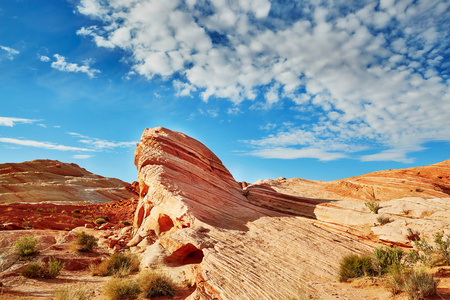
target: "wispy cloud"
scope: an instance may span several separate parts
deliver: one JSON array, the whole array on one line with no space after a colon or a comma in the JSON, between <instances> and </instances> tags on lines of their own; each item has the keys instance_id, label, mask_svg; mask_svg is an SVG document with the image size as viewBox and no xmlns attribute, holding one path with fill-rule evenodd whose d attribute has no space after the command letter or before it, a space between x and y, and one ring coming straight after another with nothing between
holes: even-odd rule
<instances>
[{"instance_id":1,"label":"wispy cloud","mask_svg":"<svg viewBox=\"0 0 450 300\"><path fill-rule=\"evenodd\" d=\"M391 153L406 153L427 141L438 140L450 141L450 128L449 49L448 21L450 17L450 3L436 0L424 1L337 1L330 0L293 2L260 0L250 1L206 1L200 6L194 1L169 0L163 2L155 0L113 1L81 0L78 9L80 13L101 21L104 25L79 29L78 34L92 38L98 47L119 48L130 54L128 58L135 72L151 79L156 76L166 79L177 78L174 83L179 95L189 95L195 91L206 101L211 97L227 99L237 105L246 99L255 101L255 108L270 109L282 101L290 101L300 112L310 110L317 112L317 119L306 122L299 122L291 128L279 131L251 143L261 151L265 149L320 149L326 153L339 151L345 156L371 144L391 149L371 158L399 159L409 161ZM285 144L288 135L292 142Z\"/></svg>"},{"instance_id":2,"label":"wispy cloud","mask_svg":"<svg viewBox=\"0 0 450 300\"><path fill-rule=\"evenodd\" d=\"M68 132L68 134L72 135L72 136L80 138L77 142L83 143L90 146L91 147L96 150L100 150L117 148L132 147L136 146L137 142L136 141L128 142L121 142L109 141L96 138L89 137L81 134L72 132Z\"/></svg>"},{"instance_id":3,"label":"wispy cloud","mask_svg":"<svg viewBox=\"0 0 450 300\"><path fill-rule=\"evenodd\" d=\"M254 150L246 153L246 154L260 157L265 158L288 159L309 158L313 158L317 159L321 161L327 161L339 159L348 157L346 155L341 153L327 152L320 149L310 148L294 149L296 148L269 148L265 149Z\"/></svg>"},{"instance_id":4,"label":"wispy cloud","mask_svg":"<svg viewBox=\"0 0 450 300\"><path fill-rule=\"evenodd\" d=\"M19 54L20 53L19 51L12 48L0 45L0 49L1 49L7 52L8 59L13 60L15 55Z\"/></svg>"},{"instance_id":5,"label":"wispy cloud","mask_svg":"<svg viewBox=\"0 0 450 300\"><path fill-rule=\"evenodd\" d=\"M72 158L77 159L88 159L94 156L92 155L85 155L79 154L77 155L73 155Z\"/></svg>"},{"instance_id":6,"label":"wispy cloud","mask_svg":"<svg viewBox=\"0 0 450 300\"><path fill-rule=\"evenodd\" d=\"M0 117L0 126L6 126L11 127L15 126L17 123L30 124L39 121L39 120L30 119L20 118L4 117Z\"/></svg>"},{"instance_id":7,"label":"wispy cloud","mask_svg":"<svg viewBox=\"0 0 450 300\"><path fill-rule=\"evenodd\" d=\"M91 61L89 60L84 61L83 65L79 65L75 63L71 63L67 62L65 57L58 54L52 56L56 59L51 63L51 67L57 70L64 72L83 73L87 74L90 78L94 78L96 74L101 73L100 70L92 68L90 65ZM39 59L43 62L49 62L52 60L47 56L40 56Z\"/></svg>"},{"instance_id":8,"label":"wispy cloud","mask_svg":"<svg viewBox=\"0 0 450 300\"><path fill-rule=\"evenodd\" d=\"M30 140L11 138L0 138L0 142L5 143L18 145L38 148L51 150L68 151L95 151L91 149L75 147L56 144L49 142L45 142Z\"/></svg>"}]
</instances>

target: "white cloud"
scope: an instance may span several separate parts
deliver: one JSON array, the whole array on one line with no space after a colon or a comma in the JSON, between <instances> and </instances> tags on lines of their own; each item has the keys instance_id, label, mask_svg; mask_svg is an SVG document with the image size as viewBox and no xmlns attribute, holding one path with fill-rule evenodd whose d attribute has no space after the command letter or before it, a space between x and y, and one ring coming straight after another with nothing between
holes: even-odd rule
<instances>
[{"instance_id":1,"label":"white cloud","mask_svg":"<svg viewBox=\"0 0 450 300\"><path fill-rule=\"evenodd\" d=\"M77 155L73 155L72 158L77 159L87 159L93 157L92 155L83 155L79 154Z\"/></svg>"},{"instance_id":2,"label":"white cloud","mask_svg":"<svg viewBox=\"0 0 450 300\"><path fill-rule=\"evenodd\" d=\"M19 51L12 48L0 45L0 49L1 49L7 52L8 59L13 60L15 55L19 54L20 53Z\"/></svg>"},{"instance_id":3,"label":"white cloud","mask_svg":"<svg viewBox=\"0 0 450 300\"><path fill-rule=\"evenodd\" d=\"M12 127L16 125L17 123L30 124L38 121L39 120L30 119L18 118L4 117L0 117L0 126L5 126Z\"/></svg>"},{"instance_id":4,"label":"white cloud","mask_svg":"<svg viewBox=\"0 0 450 300\"><path fill-rule=\"evenodd\" d=\"M195 91L206 101L211 97L222 98L232 101L236 105L247 99L256 102L254 107L268 109L289 98L301 117L303 111L315 111L318 119L311 123L303 123L247 143L259 151L286 148L289 153L314 154L302 149L319 149L323 152L344 155L375 145L395 150L397 154L383 152L371 158L387 157L408 162L407 154L425 142L435 140L450 141L450 95L448 73L442 63L449 58L450 39L448 35L449 6L439 1L404 1L382 0L379 6L374 1L304 1L292 3L265 0L189 1L174 0L162 1L152 0L110 1L81 0L78 12L104 22L102 26L82 28L77 33L89 37L100 47L119 48L127 52L134 71L150 79L157 77L173 81L178 95L188 96Z\"/></svg>"},{"instance_id":5,"label":"white cloud","mask_svg":"<svg viewBox=\"0 0 450 300\"><path fill-rule=\"evenodd\" d=\"M248 154L259 157L273 159L273 158L280 159L289 159L310 158L314 158L323 161L327 161L339 159L348 157L341 153L327 152L320 149L312 148L295 149L293 148L266 148L268 149L263 149L251 151L246 154Z\"/></svg>"},{"instance_id":6,"label":"white cloud","mask_svg":"<svg viewBox=\"0 0 450 300\"><path fill-rule=\"evenodd\" d=\"M90 78L94 78L96 73L100 73L100 71L96 69L91 68L89 65L89 60L85 61L83 66L78 65L74 63L69 63L67 62L65 57L58 54L55 54L54 56L56 60L51 63L51 67L57 70L64 72L86 73Z\"/></svg>"},{"instance_id":7,"label":"white cloud","mask_svg":"<svg viewBox=\"0 0 450 300\"><path fill-rule=\"evenodd\" d=\"M43 62L49 62L50 60L51 59L47 56L42 55L42 56L39 57L39 59Z\"/></svg>"},{"instance_id":8,"label":"white cloud","mask_svg":"<svg viewBox=\"0 0 450 300\"><path fill-rule=\"evenodd\" d=\"M88 145L94 149L100 151L107 149L119 148L130 147L135 147L137 143L136 141L128 142L121 142L109 141L96 138L92 138L87 136L72 132L67 133L71 135L80 138L78 142Z\"/></svg>"},{"instance_id":9,"label":"white cloud","mask_svg":"<svg viewBox=\"0 0 450 300\"><path fill-rule=\"evenodd\" d=\"M27 140L11 138L0 138L0 142L5 143L18 145L38 148L51 150L68 151L93 151L93 150L85 148L74 147L70 146L60 145L48 142L43 142L31 140Z\"/></svg>"}]
</instances>

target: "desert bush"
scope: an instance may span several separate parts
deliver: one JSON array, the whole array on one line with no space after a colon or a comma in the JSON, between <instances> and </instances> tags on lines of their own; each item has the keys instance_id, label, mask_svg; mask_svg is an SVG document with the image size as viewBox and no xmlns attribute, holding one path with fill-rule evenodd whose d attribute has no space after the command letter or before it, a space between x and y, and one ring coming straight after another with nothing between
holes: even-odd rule
<instances>
[{"instance_id":1,"label":"desert bush","mask_svg":"<svg viewBox=\"0 0 450 300\"><path fill-rule=\"evenodd\" d=\"M36 246L38 241L36 237L30 236L26 237L20 237L16 242L13 247L13 249L14 253L20 256L24 257L37 253L35 249Z\"/></svg>"},{"instance_id":2,"label":"desert bush","mask_svg":"<svg viewBox=\"0 0 450 300\"><path fill-rule=\"evenodd\" d=\"M404 283L402 289L408 296L409 299L414 300L424 299L425 297L430 296L436 294L437 285L439 281L435 279L433 275L429 273L422 269L413 269L411 272L407 273L404 279Z\"/></svg>"},{"instance_id":3,"label":"desert bush","mask_svg":"<svg viewBox=\"0 0 450 300\"><path fill-rule=\"evenodd\" d=\"M363 255L359 256L355 254L351 254L343 257L340 263L339 272L339 281L342 282L346 281L350 278L360 277L374 274L374 269L373 269L371 257L368 255Z\"/></svg>"},{"instance_id":4,"label":"desert bush","mask_svg":"<svg viewBox=\"0 0 450 300\"><path fill-rule=\"evenodd\" d=\"M405 257L406 262L410 264L414 264L418 262L420 258L420 255L418 251L414 249L413 249L409 251Z\"/></svg>"},{"instance_id":5,"label":"desert bush","mask_svg":"<svg viewBox=\"0 0 450 300\"><path fill-rule=\"evenodd\" d=\"M71 212L73 213L80 213L80 210L78 209L76 209Z\"/></svg>"},{"instance_id":6,"label":"desert bush","mask_svg":"<svg viewBox=\"0 0 450 300\"><path fill-rule=\"evenodd\" d=\"M444 234L439 232L435 234L435 239L436 249L439 253L442 259L445 264L450 264L450 234L449 234L444 238Z\"/></svg>"},{"instance_id":7,"label":"desert bush","mask_svg":"<svg viewBox=\"0 0 450 300\"><path fill-rule=\"evenodd\" d=\"M55 258L50 257L48 263L47 261L46 273L45 277L50 278L55 278L60 275L62 269L63 269L65 265L66 264L60 261Z\"/></svg>"},{"instance_id":8,"label":"desert bush","mask_svg":"<svg viewBox=\"0 0 450 300\"><path fill-rule=\"evenodd\" d=\"M92 235L87 234L83 231L79 233L77 233L77 238L75 242L75 246L76 245L74 250L78 252L92 252L94 248L98 246L98 239Z\"/></svg>"},{"instance_id":9,"label":"desert bush","mask_svg":"<svg viewBox=\"0 0 450 300\"><path fill-rule=\"evenodd\" d=\"M112 278L104 285L104 289L103 293L106 299L113 300L117 300L136 299L140 292L138 284L134 280L130 279L125 280L117 278Z\"/></svg>"},{"instance_id":10,"label":"desert bush","mask_svg":"<svg viewBox=\"0 0 450 300\"><path fill-rule=\"evenodd\" d=\"M405 281L405 273L406 273L408 269L407 269L401 265L395 265L391 267L390 267L387 274L388 276L388 281L387 285L391 290L392 294L395 295L399 293L403 289Z\"/></svg>"},{"instance_id":11,"label":"desert bush","mask_svg":"<svg viewBox=\"0 0 450 300\"><path fill-rule=\"evenodd\" d=\"M58 260L54 258L50 258L47 264L43 263L33 263L29 264L20 271L21 275L28 278L55 278L60 275L62 269L64 268L65 264Z\"/></svg>"},{"instance_id":12,"label":"desert bush","mask_svg":"<svg viewBox=\"0 0 450 300\"><path fill-rule=\"evenodd\" d=\"M364 203L366 207L368 207L370 211L375 212L373 213L378 214L378 212L380 208L380 206L378 202L373 201L369 201Z\"/></svg>"},{"instance_id":13,"label":"desert bush","mask_svg":"<svg viewBox=\"0 0 450 300\"><path fill-rule=\"evenodd\" d=\"M65 286L57 288L54 291L55 295L54 300L86 300L90 299L89 291L85 288L78 286Z\"/></svg>"},{"instance_id":14,"label":"desert bush","mask_svg":"<svg viewBox=\"0 0 450 300\"><path fill-rule=\"evenodd\" d=\"M119 224L123 224L125 226L130 226L132 223L128 221L120 221Z\"/></svg>"},{"instance_id":15,"label":"desert bush","mask_svg":"<svg viewBox=\"0 0 450 300\"><path fill-rule=\"evenodd\" d=\"M79 218L77 219L81 218L81 215L77 214L73 214L72 217L75 218Z\"/></svg>"},{"instance_id":16,"label":"desert bush","mask_svg":"<svg viewBox=\"0 0 450 300\"><path fill-rule=\"evenodd\" d=\"M107 222L104 218L100 217L96 217L98 218L95 218L94 222L96 225L100 225L105 223Z\"/></svg>"},{"instance_id":17,"label":"desert bush","mask_svg":"<svg viewBox=\"0 0 450 300\"><path fill-rule=\"evenodd\" d=\"M138 280L138 284L143 296L147 298L162 296L167 296L172 297L176 294L176 290L175 285L172 280L172 279L165 275L161 273L157 272L153 270L145 270L139 274Z\"/></svg>"},{"instance_id":18,"label":"desert bush","mask_svg":"<svg viewBox=\"0 0 450 300\"><path fill-rule=\"evenodd\" d=\"M56 208L48 208L47 211L49 213L55 213L57 211Z\"/></svg>"},{"instance_id":19,"label":"desert bush","mask_svg":"<svg viewBox=\"0 0 450 300\"><path fill-rule=\"evenodd\" d=\"M390 218L388 217L381 216L377 217L377 222L378 222L382 225L388 224L388 223L392 222Z\"/></svg>"},{"instance_id":20,"label":"desert bush","mask_svg":"<svg viewBox=\"0 0 450 300\"><path fill-rule=\"evenodd\" d=\"M24 267L20 272L21 275L27 278L35 278L44 277L45 273L42 271L44 271L44 267L39 263L31 263Z\"/></svg>"},{"instance_id":21,"label":"desert bush","mask_svg":"<svg viewBox=\"0 0 450 300\"><path fill-rule=\"evenodd\" d=\"M129 253L125 254L119 253L115 253L107 259L102 261L98 266L90 265L91 275L96 276L106 276L113 275L118 277L122 277L127 275L139 269L139 261L136 255Z\"/></svg>"},{"instance_id":22,"label":"desert bush","mask_svg":"<svg viewBox=\"0 0 450 300\"><path fill-rule=\"evenodd\" d=\"M422 262L424 265L431 266L433 263L432 255L434 251L433 247L431 246L425 238L422 238L419 240L414 241L414 246L419 250L418 253L418 260Z\"/></svg>"},{"instance_id":23,"label":"desert bush","mask_svg":"<svg viewBox=\"0 0 450 300\"><path fill-rule=\"evenodd\" d=\"M373 253L375 260L375 268L379 275L386 274L389 270L389 268L396 267L401 265L401 261L404 255L403 249L395 246L391 248L387 247L379 247L375 248Z\"/></svg>"},{"instance_id":24,"label":"desert bush","mask_svg":"<svg viewBox=\"0 0 450 300\"><path fill-rule=\"evenodd\" d=\"M29 228L33 227L32 226L32 223L29 221L24 221L22 224L23 227L28 229Z\"/></svg>"},{"instance_id":25,"label":"desert bush","mask_svg":"<svg viewBox=\"0 0 450 300\"><path fill-rule=\"evenodd\" d=\"M36 209L36 212L44 212L44 209L43 208L40 208Z\"/></svg>"}]
</instances>

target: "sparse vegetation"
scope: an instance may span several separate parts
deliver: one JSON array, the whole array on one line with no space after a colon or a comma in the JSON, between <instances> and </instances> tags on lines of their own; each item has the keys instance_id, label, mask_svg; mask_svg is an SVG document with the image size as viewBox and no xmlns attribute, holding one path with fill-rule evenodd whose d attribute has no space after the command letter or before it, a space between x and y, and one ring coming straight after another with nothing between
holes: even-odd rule
<instances>
[{"instance_id":1,"label":"sparse vegetation","mask_svg":"<svg viewBox=\"0 0 450 300\"><path fill-rule=\"evenodd\" d=\"M81 218L81 215L77 214L73 214L72 217L75 218L79 218L77 219Z\"/></svg>"},{"instance_id":2,"label":"sparse vegetation","mask_svg":"<svg viewBox=\"0 0 450 300\"><path fill-rule=\"evenodd\" d=\"M439 281L431 274L422 269L414 269L410 272L406 273L404 281L404 285L402 289L407 294L409 299L416 300L423 299L427 296L435 295L437 287Z\"/></svg>"},{"instance_id":3,"label":"sparse vegetation","mask_svg":"<svg viewBox=\"0 0 450 300\"><path fill-rule=\"evenodd\" d=\"M33 263L29 264L22 269L20 273L23 276L29 278L55 278L60 275L62 269L64 268L65 264L58 260L50 258L47 264L43 263Z\"/></svg>"},{"instance_id":4,"label":"sparse vegetation","mask_svg":"<svg viewBox=\"0 0 450 300\"><path fill-rule=\"evenodd\" d=\"M79 252L92 252L94 248L98 246L98 239L92 235L87 234L83 231L79 233L77 233L77 238L75 242L75 246L73 246L72 250Z\"/></svg>"},{"instance_id":5,"label":"sparse vegetation","mask_svg":"<svg viewBox=\"0 0 450 300\"><path fill-rule=\"evenodd\" d=\"M86 300L90 299L89 291L85 288L78 286L64 286L54 290L55 295L54 300Z\"/></svg>"},{"instance_id":6,"label":"sparse vegetation","mask_svg":"<svg viewBox=\"0 0 450 300\"><path fill-rule=\"evenodd\" d=\"M378 212L380 208L380 206L378 202L374 201L369 201L364 203L367 208L369 208L369 210L376 214L378 214Z\"/></svg>"},{"instance_id":7,"label":"sparse vegetation","mask_svg":"<svg viewBox=\"0 0 450 300\"><path fill-rule=\"evenodd\" d=\"M380 225L384 225L389 223L392 222L390 218L388 217L383 216L379 216L378 218L377 216L377 222L381 223L380 224Z\"/></svg>"},{"instance_id":8,"label":"sparse vegetation","mask_svg":"<svg viewBox=\"0 0 450 300\"><path fill-rule=\"evenodd\" d=\"M157 272L153 270L145 270L139 274L138 280L138 284L143 296L147 298L162 296L166 296L173 297L176 293L175 285L172 280L172 279L165 275L161 273Z\"/></svg>"},{"instance_id":9,"label":"sparse vegetation","mask_svg":"<svg viewBox=\"0 0 450 300\"><path fill-rule=\"evenodd\" d=\"M56 211L56 208L48 208L47 211L49 213L56 213L57 209Z\"/></svg>"},{"instance_id":10,"label":"sparse vegetation","mask_svg":"<svg viewBox=\"0 0 450 300\"><path fill-rule=\"evenodd\" d=\"M107 222L104 218L100 217L97 217L94 221L94 222L96 225L100 225L105 223Z\"/></svg>"},{"instance_id":11,"label":"sparse vegetation","mask_svg":"<svg viewBox=\"0 0 450 300\"><path fill-rule=\"evenodd\" d=\"M106 276L113 275L118 277L122 277L126 276L135 271L139 270L139 261L136 255L130 253L124 254L120 253L116 253L107 259L103 260L98 266L91 265L90 268L92 276Z\"/></svg>"},{"instance_id":12,"label":"sparse vegetation","mask_svg":"<svg viewBox=\"0 0 450 300\"><path fill-rule=\"evenodd\" d=\"M35 249L38 241L36 237L30 236L26 237L20 237L16 242L13 247L13 249L14 253L22 257L24 257L29 256L38 252Z\"/></svg>"},{"instance_id":13,"label":"sparse vegetation","mask_svg":"<svg viewBox=\"0 0 450 300\"><path fill-rule=\"evenodd\" d=\"M437 250L439 253L444 263L445 264L449 265L450 263L450 234L444 237L444 233L439 232L435 234L435 242Z\"/></svg>"},{"instance_id":14,"label":"sparse vegetation","mask_svg":"<svg viewBox=\"0 0 450 300\"><path fill-rule=\"evenodd\" d=\"M340 282L345 281L350 278L372 275L374 270L380 275L387 275L389 279L388 286L394 295L404 291L410 300L419 300L436 293L437 287L439 280L435 279L433 274L429 273L423 268L418 268L415 264L419 262L426 266L433 266L437 260L435 256L439 257L441 262L449 264L446 258L450 251L450 234L444 239L443 233L436 233L435 238L436 247L432 246L423 238L414 242L416 249L411 250L406 254L400 247L379 247L374 249L373 254L373 259L366 255L360 256L353 254L343 257L340 263L339 276Z\"/></svg>"},{"instance_id":15,"label":"sparse vegetation","mask_svg":"<svg viewBox=\"0 0 450 300\"><path fill-rule=\"evenodd\" d=\"M71 212L73 213L80 213L80 210L78 209L76 209Z\"/></svg>"},{"instance_id":16,"label":"sparse vegetation","mask_svg":"<svg viewBox=\"0 0 450 300\"><path fill-rule=\"evenodd\" d=\"M134 280L130 279L111 278L104 286L104 291L103 293L106 299L113 300L118 300L135 299L139 296L140 290L138 284Z\"/></svg>"},{"instance_id":17,"label":"sparse vegetation","mask_svg":"<svg viewBox=\"0 0 450 300\"><path fill-rule=\"evenodd\" d=\"M403 249L395 246L391 248L387 247L379 247L375 248L373 253L374 255L374 266L379 275L387 274L390 268L396 268L401 265L401 261L404 255Z\"/></svg>"},{"instance_id":18,"label":"sparse vegetation","mask_svg":"<svg viewBox=\"0 0 450 300\"><path fill-rule=\"evenodd\" d=\"M368 255L363 255L359 256L355 254L349 254L351 255L344 256L340 263L339 276L339 281L343 282L348 280L350 278L354 278L366 276L374 274L374 269L373 269L371 257Z\"/></svg>"},{"instance_id":19,"label":"sparse vegetation","mask_svg":"<svg viewBox=\"0 0 450 300\"><path fill-rule=\"evenodd\" d=\"M43 208L40 208L36 209L36 212L44 212L44 209Z\"/></svg>"},{"instance_id":20,"label":"sparse vegetation","mask_svg":"<svg viewBox=\"0 0 450 300\"><path fill-rule=\"evenodd\" d=\"M22 224L23 227L27 229L31 228L32 227L32 223L29 221L24 221Z\"/></svg>"}]
</instances>

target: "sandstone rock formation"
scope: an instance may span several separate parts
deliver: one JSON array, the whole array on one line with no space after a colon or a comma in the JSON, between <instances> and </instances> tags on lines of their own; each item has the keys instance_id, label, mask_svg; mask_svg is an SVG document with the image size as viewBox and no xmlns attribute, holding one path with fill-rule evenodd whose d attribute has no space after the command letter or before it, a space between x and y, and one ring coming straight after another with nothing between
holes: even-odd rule
<instances>
[{"instance_id":1,"label":"sandstone rock formation","mask_svg":"<svg viewBox=\"0 0 450 300\"><path fill-rule=\"evenodd\" d=\"M35 160L30 162L0 164L0 203L31 202L46 202L75 203L85 201L91 203L101 203L136 197L132 186L118 179L112 178L107 178L91 173L75 164L71 163L64 163L52 160Z\"/></svg>"},{"instance_id":2,"label":"sandstone rock formation","mask_svg":"<svg viewBox=\"0 0 450 300\"><path fill-rule=\"evenodd\" d=\"M365 290L353 289L336 282L339 259L346 254L367 252L382 243L409 246L408 229L428 237L439 229L450 233L449 221L450 201L448 197L449 179L449 161L429 167L371 174L334 182L316 182L298 179L284 179L260 181L248 186L237 183L218 158L204 144L181 133L159 127L145 130L134 154L140 189L140 199L134 221L134 237L129 244L135 252L143 252L143 266L182 270L187 281L196 283L196 290L187 299L285 299L298 294L300 289L316 295L321 299L386 299L390 293L380 287L372 298ZM364 201L382 199L380 215L390 216L393 222L382 226L377 223L377 216L364 206Z\"/></svg>"}]
</instances>

